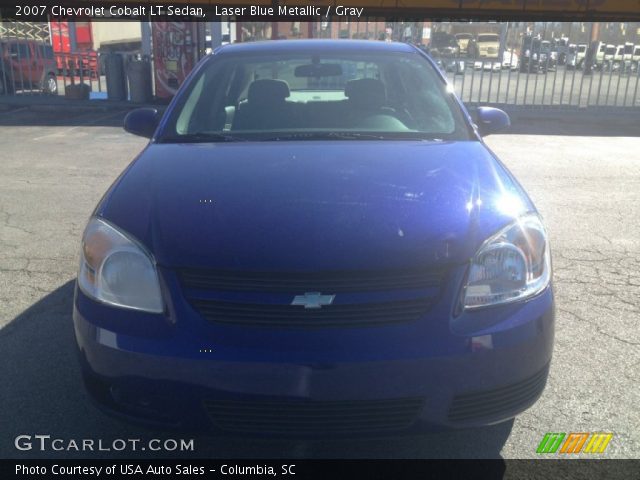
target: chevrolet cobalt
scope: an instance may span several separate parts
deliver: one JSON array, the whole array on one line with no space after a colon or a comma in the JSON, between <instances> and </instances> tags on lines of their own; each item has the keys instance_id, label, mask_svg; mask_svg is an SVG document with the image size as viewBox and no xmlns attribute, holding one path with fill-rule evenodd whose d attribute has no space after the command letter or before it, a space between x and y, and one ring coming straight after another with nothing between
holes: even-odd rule
<instances>
[{"instance_id":1,"label":"chevrolet cobalt","mask_svg":"<svg viewBox=\"0 0 640 480\"><path fill-rule=\"evenodd\" d=\"M161 426L266 435L360 435L486 425L508 420L532 405L542 393L547 379L554 334L554 303L549 242L541 217L519 183L483 142L482 137L508 127L510 118L500 110L481 106L471 117L432 60L423 51L406 44L368 41L299 40L225 45L198 63L163 115L149 108L129 112L124 127L129 132L150 138L150 142L111 186L94 211L83 234L73 317L84 382L99 407L123 418Z\"/></svg>"}]
</instances>

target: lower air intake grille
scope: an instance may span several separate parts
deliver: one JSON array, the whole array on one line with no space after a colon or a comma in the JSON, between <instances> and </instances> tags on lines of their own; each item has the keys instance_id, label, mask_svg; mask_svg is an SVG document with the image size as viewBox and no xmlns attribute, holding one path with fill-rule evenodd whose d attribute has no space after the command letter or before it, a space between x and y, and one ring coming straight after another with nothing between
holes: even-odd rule
<instances>
[{"instance_id":1,"label":"lower air intake grille","mask_svg":"<svg viewBox=\"0 0 640 480\"><path fill-rule=\"evenodd\" d=\"M448 417L451 422L458 422L473 421L498 416L503 413L513 413L525 408L534 402L542 392L545 386L548 372L548 366L536 374L520 382L500 388L455 396L449 411Z\"/></svg>"},{"instance_id":2,"label":"lower air intake grille","mask_svg":"<svg viewBox=\"0 0 640 480\"><path fill-rule=\"evenodd\" d=\"M419 298L413 300L376 303L333 305L324 308L314 309L306 309L300 306L288 305L252 304L206 300L191 300L192 305L208 320L213 322L230 324L272 327L292 327L307 328L330 327L356 327L386 325L417 320L428 311L434 300L433 298Z\"/></svg>"},{"instance_id":3,"label":"lower air intake grille","mask_svg":"<svg viewBox=\"0 0 640 480\"><path fill-rule=\"evenodd\" d=\"M388 400L344 401L233 401L211 400L203 402L205 409L215 426L225 430L240 432L289 433L295 434L318 433L346 433L388 430L398 430L410 427L421 411L425 398L419 397Z\"/></svg>"}]
</instances>

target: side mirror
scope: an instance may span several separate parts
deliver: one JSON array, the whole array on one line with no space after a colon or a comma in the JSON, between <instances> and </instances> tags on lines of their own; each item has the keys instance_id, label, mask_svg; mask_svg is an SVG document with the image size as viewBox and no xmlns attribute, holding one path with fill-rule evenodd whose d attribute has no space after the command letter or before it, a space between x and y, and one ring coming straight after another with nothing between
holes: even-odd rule
<instances>
[{"instance_id":1,"label":"side mirror","mask_svg":"<svg viewBox=\"0 0 640 480\"><path fill-rule=\"evenodd\" d=\"M130 133L147 138L151 138L153 135L159 123L160 116L157 110L153 108L140 108L132 111L127 114L124 120L124 130Z\"/></svg>"},{"instance_id":2,"label":"side mirror","mask_svg":"<svg viewBox=\"0 0 640 480\"><path fill-rule=\"evenodd\" d=\"M502 131L510 126L511 124L509 116L503 111L499 109L491 107L478 107L477 112L477 122L478 130L481 136L485 136Z\"/></svg>"}]
</instances>

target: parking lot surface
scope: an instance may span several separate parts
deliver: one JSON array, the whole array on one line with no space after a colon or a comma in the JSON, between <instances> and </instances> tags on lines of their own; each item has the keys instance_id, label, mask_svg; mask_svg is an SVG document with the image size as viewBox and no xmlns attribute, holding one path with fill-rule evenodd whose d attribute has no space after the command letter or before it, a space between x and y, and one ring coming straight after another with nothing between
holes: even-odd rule
<instances>
[{"instance_id":1,"label":"parking lot surface","mask_svg":"<svg viewBox=\"0 0 640 480\"><path fill-rule=\"evenodd\" d=\"M612 432L614 437L602 458L638 458L640 449L640 327L640 137L623 136L626 130L602 124L585 135L562 135L563 122L557 121L557 133L536 125L513 124L517 134L489 136L486 141L520 180L544 216L551 238L557 300L556 343L548 386L537 404L514 421L482 429L438 432L422 436L314 441L196 437L194 452L132 452L18 451L14 446L15 436L42 434L64 439L102 439L108 443L117 438L193 438L177 432L157 431L126 424L101 413L91 405L83 389L75 355L71 314L80 236L92 209L110 184L144 145L146 140L126 134L120 127L124 112L81 113L35 112L25 109L0 113L0 346L2 357L0 364L0 458L58 457L117 457L187 455L198 457L376 458L489 457L534 458L536 448L546 432Z\"/></svg>"}]
</instances>

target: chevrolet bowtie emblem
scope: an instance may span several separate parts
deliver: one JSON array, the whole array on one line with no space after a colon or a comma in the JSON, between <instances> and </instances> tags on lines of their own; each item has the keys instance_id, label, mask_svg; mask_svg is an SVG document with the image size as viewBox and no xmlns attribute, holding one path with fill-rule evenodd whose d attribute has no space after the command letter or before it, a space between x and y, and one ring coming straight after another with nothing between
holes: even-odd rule
<instances>
[{"instance_id":1,"label":"chevrolet bowtie emblem","mask_svg":"<svg viewBox=\"0 0 640 480\"><path fill-rule=\"evenodd\" d=\"M331 305L336 295L323 295L319 292L308 292L303 295L299 295L295 296L291 304L291 305L304 306L305 309L318 309L324 306Z\"/></svg>"}]
</instances>

